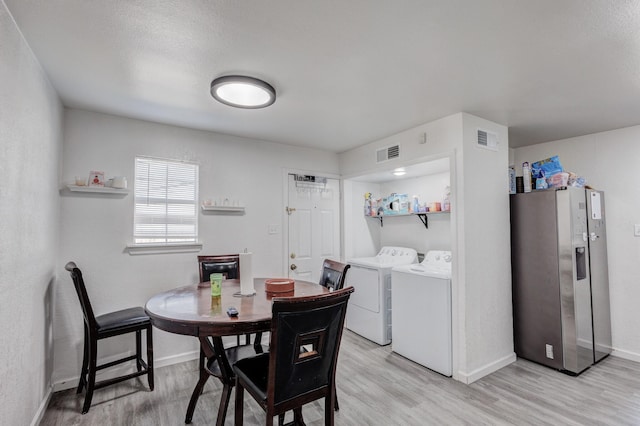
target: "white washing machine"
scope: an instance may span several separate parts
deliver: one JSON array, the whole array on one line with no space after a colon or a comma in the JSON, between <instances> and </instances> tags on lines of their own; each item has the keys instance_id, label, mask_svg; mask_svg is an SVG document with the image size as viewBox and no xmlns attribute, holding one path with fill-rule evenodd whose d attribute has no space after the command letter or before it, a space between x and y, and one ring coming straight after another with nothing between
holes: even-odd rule
<instances>
[{"instance_id":1,"label":"white washing machine","mask_svg":"<svg viewBox=\"0 0 640 426\"><path fill-rule=\"evenodd\" d=\"M397 266L392 269L393 290L392 309L393 351L411 360L446 376L452 376L452 329L451 284L451 251L432 251L427 253L422 263L415 265Z\"/></svg>"},{"instance_id":2,"label":"white washing machine","mask_svg":"<svg viewBox=\"0 0 640 426\"><path fill-rule=\"evenodd\" d=\"M383 247L375 257L350 259L348 262L351 266L346 275L345 286L353 286L355 290L351 295L346 316L346 327L364 337L381 345L385 345L391 343L391 271L394 266L412 264L417 263L417 251L409 247Z\"/></svg>"}]
</instances>

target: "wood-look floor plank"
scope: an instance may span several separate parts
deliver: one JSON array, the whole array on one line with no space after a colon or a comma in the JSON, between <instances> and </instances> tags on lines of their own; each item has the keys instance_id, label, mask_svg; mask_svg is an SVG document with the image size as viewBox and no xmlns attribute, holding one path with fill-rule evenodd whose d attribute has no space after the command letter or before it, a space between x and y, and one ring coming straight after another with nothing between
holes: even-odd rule
<instances>
[{"instance_id":1,"label":"wood-look floor plank","mask_svg":"<svg viewBox=\"0 0 640 426\"><path fill-rule=\"evenodd\" d=\"M465 385L424 368L392 352L390 346L381 347L345 329L341 349L337 377L337 390L341 409L335 416L336 425L563 425L572 426L605 425L640 425L640 364L610 356L575 378L522 359L470 385ZM54 394L41 422L42 426L75 425L89 426L98 425L174 426L184 424L185 411L198 375L196 360L156 369L156 391L148 392L146 378L136 379L95 391L92 409L84 416L80 412L84 395L76 395L74 389ZM222 386L217 380L211 379L206 385L193 417L193 425L214 425ZM264 424L264 413L248 394L245 398L245 426ZM317 401L302 408L308 426L323 425L323 401ZM233 399L227 414L226 425L233 425Z\"/></svg>"}]
</instances>

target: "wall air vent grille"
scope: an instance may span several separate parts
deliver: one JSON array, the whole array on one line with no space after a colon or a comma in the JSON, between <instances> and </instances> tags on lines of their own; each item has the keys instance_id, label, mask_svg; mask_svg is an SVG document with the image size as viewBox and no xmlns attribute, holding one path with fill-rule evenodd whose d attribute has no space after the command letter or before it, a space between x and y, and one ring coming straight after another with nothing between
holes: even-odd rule
<instances>
[{"instance_id":1,"label":"wall air vent grille","mask_svg":"<svg viewBox=\"0 0 640 426\"><path fill-rule=\"evenodd\" d=\"M382 148L376 151L376 162L379 163L394 159L399 157L400 153L399 145L394 145L394 146Z\"/></svg>"},{"instance_id":2,"label":"wall air vent grille","mask_svg":"<svg viewBox=\"0 0 640 426\"><path fill-rule=\"evenodd\" d=\"M481 129L477 129L477 146L481 148L488 149L494 151L498 151L498 138L496 134L492 133L486 131Z\"/></svg>"}]
</instances>

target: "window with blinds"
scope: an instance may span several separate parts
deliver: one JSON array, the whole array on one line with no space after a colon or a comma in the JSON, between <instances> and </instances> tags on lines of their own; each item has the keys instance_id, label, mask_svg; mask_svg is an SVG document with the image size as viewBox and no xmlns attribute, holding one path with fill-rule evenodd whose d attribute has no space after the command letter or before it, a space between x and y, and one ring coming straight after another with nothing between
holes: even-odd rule
<instances>
[{"instance_id":1,"label":"window with blinds","mask_svg":"<svg viewBox=\"0 0 640 426\"><path fill-rule=\"evenodd\" d=\"M173 244L197 242L198 237L197 210L199 165L190 163L145 157L135 157L135 187L134 240L135 244Z\"/></svg>"}]
</instances>

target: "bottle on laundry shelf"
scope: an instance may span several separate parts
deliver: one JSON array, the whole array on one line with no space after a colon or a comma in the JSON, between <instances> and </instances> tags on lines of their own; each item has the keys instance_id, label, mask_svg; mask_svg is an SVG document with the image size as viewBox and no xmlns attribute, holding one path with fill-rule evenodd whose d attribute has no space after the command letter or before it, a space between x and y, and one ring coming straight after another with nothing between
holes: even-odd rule
<instances>
[{"instance_id":1,"label":"bottle on laundry shelf","mask_svg":"<svg viewBox=\"0 0 640 426\"><path fill-rule=\"evenodd\" d=\"M365 200L364 205L364 215L367 216L371 216L371 194L370 192L366 192L364 196Z\"/></svg>"},{"instance_id":2,"label":"bottle on laundry shelf","mask_svg":"<svg viewBox=\"0 0 640 426\"><path fill-rule=\"evenodd\" d=\"M446 186L445 189L445 194L443 198L442 209L443 213L444 212L450 211L450 186Z\"/></svg>"},{"instance_id":3,"label":"bottle on laundry shelf","mask_svg":"<svg viewBox=\"0 0 640 426\"><path fill-rule=\"evenodd\" d=\"M420 207L418 197L419 196L415 195L413 196L413 200L412 209L413 213L417 213L420 212Z\"/></svg>"},{"instance_id":4,"label":"bottle on laundry shelf","mask_svg":"<svg viewBox=\"0 0 640 426\"><path fill-rule=\"evenodd\" d=\"M524 190L525 193L531 192L532 188L531 181L531 170L528 162L524 162L522 165L523 176Z\"/></svg>"}]
</instances>

